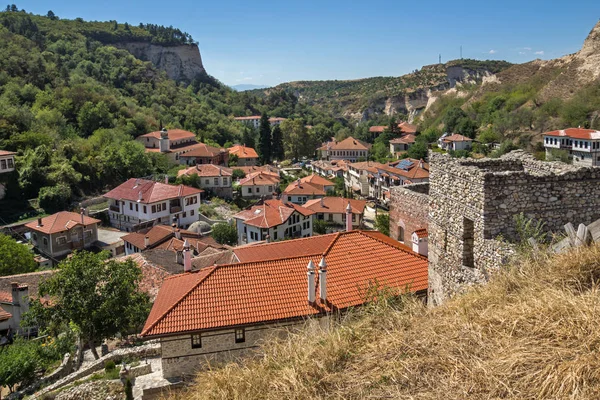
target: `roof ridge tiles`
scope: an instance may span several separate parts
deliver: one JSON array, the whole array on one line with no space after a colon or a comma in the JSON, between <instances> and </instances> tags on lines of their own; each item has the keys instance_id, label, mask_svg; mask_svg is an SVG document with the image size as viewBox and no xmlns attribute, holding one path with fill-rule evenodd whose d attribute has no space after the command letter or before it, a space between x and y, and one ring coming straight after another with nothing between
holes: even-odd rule
<instances>
[{"instance_id":1,"label":"roof ridge tiles","mask_svg":"<svg viewBox=\"0 0 600 400\"><path fill-rule=\"evenodd\" d=\"M388 246L405 252L409 254L417 256L422 259L424 260L428 260L428 258L427 257L415 252L407 246L402 244L398 242L399 246L397 246L389 242L387 242L376 237L368 234L367 235L366 231L361 230L357 230L355 231L350 231L352 232L356 232L379 242ZM370 232L375 232L380 233L379 231L367 231ZM392 240L394 239L389 238Z\"/></svg>"}]
</instances>

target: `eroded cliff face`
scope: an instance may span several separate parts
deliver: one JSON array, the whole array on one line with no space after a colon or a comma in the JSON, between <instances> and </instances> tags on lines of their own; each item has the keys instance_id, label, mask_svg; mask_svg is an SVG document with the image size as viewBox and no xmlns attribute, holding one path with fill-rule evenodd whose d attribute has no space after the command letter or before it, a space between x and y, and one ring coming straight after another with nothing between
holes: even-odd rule
<instances>
[{"instance_id":1,"label":"eroded cliff face","mask_svg":"<svg viewBox=\"0 0 600 400\"><path fill-rule=\"evenodd\" d=\"M198 75L206 72L203 66L199 49L197 45L163 46L149 43L139 42L126 42L115 45L118 47L127 50L138 59L151 62L158 68L165 71L168 77L177 81L183 81L190 82Z\"/></svg>"}]
</instances>

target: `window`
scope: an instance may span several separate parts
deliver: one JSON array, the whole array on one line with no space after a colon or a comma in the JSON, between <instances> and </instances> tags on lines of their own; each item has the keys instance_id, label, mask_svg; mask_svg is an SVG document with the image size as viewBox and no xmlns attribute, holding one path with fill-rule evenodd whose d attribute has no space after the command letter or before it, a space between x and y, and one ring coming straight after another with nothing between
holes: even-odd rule
<instances>
[{"instance_id":1,"label":"window","mask_svg":"<svg viewBox=\"0 0 600 400\"><path fill-rule=\"evenodd\" d=\"M130 210L133 210L133 203L130 202L129 204L130 206Z\"/></svg>"},{"instance_id":2,"label":"window","mask_svg":"<svg viewBox=\"0 0 600 400\"><path fill-rule=\"evenodd\" d=\"M0 160L0 168L3 169L7 169L7 165L6 160L2 159L4 160Z\"/></svg>"},{"instance_id":3,"label":"window","mask_svg":"<svg viewBox=\"0 0 600 400\"><path fill-rule=\"evenodd\" d=\"M402 243L404 243L405 239L405 233L404 228L403 226L399 226L398 229L398 241Z\"/></svg>"},{"instance_id":4,"label":"window","mask_svg":"<svg viewBox=\"0 0 600 400\"><path fill-rule=\"evenodd\" d=\"M205 179L205 184L208 185L209 185L210 180L209 179Z\"/></svg>"},{"instance_id":5,"label":"window","mask_svg":"<svg viewBox=\"0 0 600 400\"><path fill-rule=\"evenodd\" d=\"M259 187L256 187L256 191L255 189L256 193L259 193Z\"/></svg>"},{"instance_id":6,"label":"window","mask_svg":"<svg viewBox=\"0 0 600 400\"><path fill-rule=\"evenodd\" d=\"M14 166L13 159L11 158L9 159L8 160L8 168L14 168Z\"/></svg>"},{"instance_id":7,"label":"window","mask_svg":"<svg viewBox=\"0 0 600 400\"><path fill-rule=\"evenodd\" d=\"M355 222L356 222L356 214L352 214L352 221Z\"/></svg>"},{"instance_id":8,"label":"window","mask_svg":"<svg viewBox=\"0 0 600 400\"><path fill-rule=\"evenodd\" d=\"M198 198L195 196L193 197L189 197L185 199L185 202L186 206L192 205L197 203L198 202Z\"/></svg>"},{"instance_id":9,"label":"window","mask_svg":"<svg viewBox=\"0 0 600 400\"><path fill-rule=\"evenodd\" d=\"M84 238L87 239L91 238L92 236L92 230L85 230L84 233Z\"/></svg>"},{"instance_id":10,"label":"window","mask_svg":"<svg viewBox=\"0 0 600 400\"><path fill-rule=\"evenodd\" d=\"M247 189L247 193L250 194L252 193L252 189L250 187Z\"/></svg>"},{"instance_id":11,"label":"window","mask_svg":"<svg viewBox=\"0 0 600 400\"><path fill-rule=\"evenodd\" d=\"M273 191L272 186L269 186L268 189L269 192L272 192Z\"/></svg>"},{"instance_id":12,"label":"window","mask_svg":"<svg viewBox=\"0 0 600 400\"><path fill-rule=\"evenodd\" d=\"M182 218L186 218L187 215L186 212L183 212L182 214Z\"/></svg>"},{"instance_id":13,"label":"window","mask_svg":"<svg viewBox=\"0 0 600 400\"><path fill-rule=\"evenodd\" d=\"M140 211L139 210L139 208L137 202L135 206L136 212Z\"/></svg>"},{"instance_id":14,"label":"window","mask_svg":"<svg viewBox=\"0 0 600 400\"><path fill-rule=\"evenodd\" d=\"M245 341L245 329L236 329L235 332L235 343L244 343Z\"/></svg>"},{"instance_id":15,"label":"window","mask_svg":"<svg viewBox=\"0 0 600 400\"><path fill-rule=\"evenodd\" d=\"M328 221L331 222L333 221L333 214L329 213L331 214L327 214L328 216Z\"/></svg>"},{"instance_id":16,"label":"window","mask_svg":"<svg viewBox=\"0 0 600 400\"><path fill-rule=\"evenodd\" d=\"M143 208L143 213L147 213L147 206L144 205Z\"/></svg>"},{"instance_id":17,"label":"window","mask_svg":"<svg viewBox=\"0 0 600 400\"><path fill-rule=\"evenodd\" d=\"M48 239L45 237L43 237L43 245L46 246L48 245Z\"/></svg>"},{"instance_id":18,"label":"window","mask_svg":"<svg viewBox=\"0 0 600 400\"><path fill-rule=\"evenodd\" d=\"M277 240L278 238L278 231L276 230L274 230L273 240Z\"/></svg>"},{"instance_id":19,"label":"window","mask_svg":"<svg viewBox=\"0 0 600 400\"><path fill-rule=\"evenodd\" d=\"M190 210L190 216L194 216L194 210Z\"/></svg>"},{"instance_id":20,"label":"window","mask_svg":"<svg viewBox=\"0 0 600 400\"><path fill-rule=\"evenodd\" d=\"M152 205L151 208L151 210L152 214L156 213L157 207L156 209L156 205Z\"/></svg>"},{"instance_id":21,"label":"window","mask_svg":"<svg viewBox=\"0 0 600 400\"><path fill-rule=\"evenodd\" d=\"M463 223L463 265L467 267L474 268L474 223L471 219L464 218Z\"/></svg>"},{"instance_id":22,"label":"window","mask_svg":"<svg viewBox=\"0 0 600 400\"><path fill-rule=\"evenodd\" d=\"M57 237L57 244L62 245L66 244L67 241L66 236L59 236L61 237Z\"/></svg>"},{"instance_id":23,"label":"window","mask_svg":"<svg viewBox=\"0 0 600 400\"><path fill-rule=\"evenodd\" d=\"M226 179L229 179L225 177L221 179L223 179L223 184L224 186L228 185L228 180Z\"/></svg>"},{"instance_id":24,"label":"window","mask_svg":"<svg viewBox=\"0 0 600 400\"><path fill-rule=\"evenodd\" d=\"M202 341L201 334L191 335L191 344L192 348L202 348Z\"/></svg>"}]
</instances>

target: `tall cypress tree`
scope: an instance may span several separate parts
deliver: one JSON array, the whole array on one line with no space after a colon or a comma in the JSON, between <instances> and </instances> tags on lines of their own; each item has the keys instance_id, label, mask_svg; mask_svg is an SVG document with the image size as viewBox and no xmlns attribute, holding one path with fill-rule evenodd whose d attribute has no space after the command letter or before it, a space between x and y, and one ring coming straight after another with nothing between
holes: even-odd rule
<instances>
[{"instance_id":1,"label":"tall cypress tree","mask_svg":"<svg viewBox=\"0 0 600 400\"><path fill-rule=\"evenodd\" d=\"M281 129L279 125L275 125L272 131L272 137L271 154L273 159L280 161L284 159L284 155L283 138Z\"/></svg>"},{"instance_id":2,"label":"tall cypress tree","mask_svg":"<svg viewBox=\"0 0 600 400\"><path fill-rule=\"evenodd\" d=\"M254 136L254 132L255 131L251 130L247 125L244 130L242 140L242 144L248 147L254 148L256 146Z\"/></svg>"},{"instance_id":3,"label":"tall cypress tree","mask_svg":"<svg viewBox=\"0 0 600 400\"><path fill-rule=\"evenodd\" d=\"M261 117L259 131L259 137L258 150L261 164L265 164L270 162L271 158L271 128L268 115L264 112Z\"/></svg>"}]
</instances>

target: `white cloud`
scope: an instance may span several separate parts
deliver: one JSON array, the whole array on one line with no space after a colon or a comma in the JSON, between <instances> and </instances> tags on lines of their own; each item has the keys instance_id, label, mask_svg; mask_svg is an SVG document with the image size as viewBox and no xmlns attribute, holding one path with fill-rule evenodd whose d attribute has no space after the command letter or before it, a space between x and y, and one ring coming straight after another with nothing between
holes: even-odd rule
<instances>
[{"instance_id":1,"label":"white cloud","mask_svg":"<svg viewBox=\"0 0 600 400\"><path fill-rule=\"evenodd\" d=\"M524 47L523 50L530 51L533 49L530 47Z\"/></svg>"},{"instance_id":2,"label":"white cloud","mask_svg":"<svg viewBox=\"0 0 600 400\"><path fill-rule=\"evenodd\" d=\"M517 52L521 55L525 55L527 53L523 51L521 51Z\"/></svg>"},{"instance_id":3,"label":"white cloud","mask_svg":"<svg viewBox=\"0 0 600 400\"><path fill-rule=\"evenodd\" d=\"M544 51L537 51L533 54L540 55L544 55Z\"/></svg>"},{"instance_id":4,"label":"white cloud","mask_svg":"<svg viewBox=\"0 0 600 400\"><path fill-rule=\"evenodd\" d=\"M493 49L489 51L489 54L496 54L497 52L498 51Z\"/></svg>"}]
</instances>

